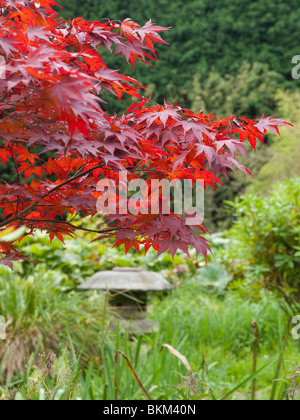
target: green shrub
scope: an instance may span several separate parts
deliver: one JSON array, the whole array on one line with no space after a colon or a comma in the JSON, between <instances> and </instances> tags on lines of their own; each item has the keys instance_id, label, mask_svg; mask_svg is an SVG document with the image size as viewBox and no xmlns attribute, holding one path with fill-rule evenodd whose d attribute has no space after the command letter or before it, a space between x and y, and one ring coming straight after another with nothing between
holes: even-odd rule
<instances>
[{"instance_id":1,"label":"green shrub","mask_svg":"<svg viewBox=\"0 0 300 420\"><path fill-rule=\"evenodd\" d=\"M300 301L300 178L296 178L276 185L271 195L262 197L252 194L248 194L230 204L234 209L236 220L229 233L230 243L222 257L224 262L230 269L236 279L241 279L243 287L249 283L252 287L258 285L265 288L280 291L291 304L290 296Z\"/></svg>"}]
</instances>

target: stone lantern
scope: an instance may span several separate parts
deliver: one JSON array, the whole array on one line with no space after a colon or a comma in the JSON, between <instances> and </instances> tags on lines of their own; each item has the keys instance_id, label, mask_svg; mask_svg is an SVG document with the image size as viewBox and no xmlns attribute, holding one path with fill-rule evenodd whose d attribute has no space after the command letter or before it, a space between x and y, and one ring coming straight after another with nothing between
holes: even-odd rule
<instances>
[{"instance_id":1,"label":"stone lantern","mask_svg":"<svg viewBox=\"0 0 300 420\"><path fill-rule=\"evenodd\" d=\"M173 286L158 273L145 271L137 268L125 268L115 268L111 271L103 271L95 274L86 282L77 288L81 290L96 290L109 291L111 295L110 305L117 313L121 319L120 325L127 330L130 334L146 333L158 330L158 323L150 320L146 319L147 305L148 296L150 292L158 292L173 289ZM115 325L111 327L115 330Z\"/></svg>"}]
</instances>

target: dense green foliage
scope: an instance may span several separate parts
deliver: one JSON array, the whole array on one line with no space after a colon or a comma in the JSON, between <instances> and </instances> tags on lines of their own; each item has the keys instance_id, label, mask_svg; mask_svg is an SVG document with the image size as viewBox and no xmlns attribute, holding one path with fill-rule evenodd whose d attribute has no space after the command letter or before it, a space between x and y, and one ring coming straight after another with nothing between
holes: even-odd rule
<instances>
[{"instance_id":1,"label":"dense green foliage","mask_svg":"<svg viewBox=\"0 0 300 420\"><path fill-rule=\"evenodd\" d=\"M217 117L221 118L222 116L236 113L255 118L263 114L267 115L271 115L278 106L278 101L276 97L276 93L279 84L283 79L281 75L273 71L266 65L256 62L252 64L245 62L238 70L235 75L228 74L224 76L216 72L211 72L205 82L201 82L199 77L195 77L193 88L188 94L192 103L191 108L197 111L203 110L206 113L213 112Z\"/></svg>"},{"instance_id":2,"label":"dense green foliage","mask_svg":"<svg viewBox=\"0 0 300 420\"><path fill-rule=\"evenodd\" d=\"M287 1L281 0L256 0L250 2L246 0L191 0L184 2L177 0L170 2L163 0L152 1L146 0L133 1L129 0L117 0L106 2L99 0L59 0L65 9L59 12L65 17L75 17L80 16L92 20L103 18L122 20L128 17L142 24L150 19L163 26L171 26L172 30L164 35L170 45L161 47L159 53L159 61L152 70L137 65L136 72L137 78L147 85L155 83L158 100L169 99L170 93L175 92L184 88L191 89L194 76L197 75L201 81L208 78L212 69L223 77L227 74L235 75L245 61L252 63L258 62L269 66L270 70L282 74L287 82L291 80L292 66L291 61L293 56L299 54L299 47L300 29L299 25L300 13L300 3L296 0ZM120 65L123 69L125 64L120 61Z\"/></svg>"},{"instance_id":3,"label":"dense green foliage","mask_svg":"<svg viewBox=\"0 0 300 420\"><path fill-rule=\"evenodd\" d=\"M253 288L259 286L278 291L283 294L292 307L296 296L298 301L300 297L300 214L300 177L275 186L273 193L269 196L262 197L252 194L247 194L240 200L230 203L234 208L237 219L229 233L230 241L229 249L224 256L225 265L229 265L236 279L241 279L244 284L249 284Z\"/></svg>"}]
</instances>

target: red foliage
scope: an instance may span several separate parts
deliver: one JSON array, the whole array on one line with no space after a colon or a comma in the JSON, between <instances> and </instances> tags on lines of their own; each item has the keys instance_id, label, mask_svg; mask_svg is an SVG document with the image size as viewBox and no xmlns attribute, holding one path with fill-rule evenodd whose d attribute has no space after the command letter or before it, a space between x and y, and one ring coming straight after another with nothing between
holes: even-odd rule
<instances>
[{"instance_id":1,"label":"red foliage","mask_svg":"<svg viewBox=\"0 0 300 420\"><path fill-rule=\"evenodd\" d=\"M142 27L128 19L121 23L112 21L87 22L80 18L68 21L61 20L52 8L56 3L51 0L1 0L0 30L0 54L6 58L6 78L0 81L0 157L3 165L13 162L19 182L12 185L2 180L0 187L0 207L4 209L0 229L27 226L26 236L38 229L46 230L52 240L55 236L61 240L66 235L73 236L75 227L64 218L65 212L78 213L83 217L96 214L96 201L100 194L96 189L97 181L104 177L114 180L120 171L127 171L129 180L146 177L158 178L203 180L204 184L214 187L219 181L218 174L226 174L226 170L237 168L249 173L235 158L244 151L243 143L246 138L255 149L257 139L263 142L267 130L278 132L278 126L287 125L282 120L264 117L257 121L233 116L219 120L211 115L197 114L174 105L157 105L142 97L142 86L135 80L107 67L100 52L104 46L115 55L123 56L133 67L137 59L146 63L157 58L153 44L164 42L159 33L167 29L155 25L150 21ZM98 233L115 238L117 244L125 244L126 250L144 245L147 251L152 245L159 253L169 250L173 255L178 248L187 253L190 245L205 256L209 248L201 233L206 229L202 226L194 227L186 226L184 219L174 215L138 215L111 216L111 225ZM121 99L124 94L139 98L122 116L109 116L103 110L101 96L103 88ZM12 265L12 261L24 258L11 243L0 242L1 263Z\"/></svg>"}]
</instances>

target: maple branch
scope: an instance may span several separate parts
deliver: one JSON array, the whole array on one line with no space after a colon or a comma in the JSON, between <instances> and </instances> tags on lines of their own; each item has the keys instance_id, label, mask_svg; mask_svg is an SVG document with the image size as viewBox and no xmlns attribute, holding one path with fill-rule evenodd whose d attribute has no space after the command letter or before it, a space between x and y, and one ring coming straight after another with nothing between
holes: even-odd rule
<instances>
[{"instance_id":1,"label":"maple branch","mask_svg":"<svg viewBox=\"0 0 300 420\"><path fill-rule=\"evenodd\" d=\"M116 230L116 228L109 228L101 230L94 230L81 227L74 225L71 223L67 221L60 220L44 219L37 219L39 220L34 219L22 218L21 221L27 221L35 223L39 222L48 223L54 223L58 224L62 223L67 225L77 230L80 230L92 233L96 233L99 234L112 232ZM122 229L123 228L118 228L118 230Z\"/></svg>"},{"instance_id":2,"label":"maple branch","mask_svg":"<svg viewBox=\"0 0 300 420\"><path fill-rule=\"evenodd\" d=\"M27 124L20 120L16 117L9 113L8 114L5 110L1 112L3 113L1 114L7 115L5 116L9 117L22 124L29 130L30 130L33 128L31 127Z\"/></svg>"},{"instance_id":3,"label":"maple branch","mask_svg":"<svg viewBox=\"0 0 300 420\"><path fill-rule=\"evenodd\" d=\"M22 216L27 213L27 212L32 210L37 206L38 202L35 202L31 204L31 205L24 209L20 212L14 216L11 217L7 219L0 223L0 228L5 226L9 224L14 222L15 221L20 219L21 217Z\"/></svg>"},{"instance_id":4,"label":"maple branch","mask_svg":"<svg viewBox=\"0 0 300 420\"><path fill-rule=\"evenodd\" d=\"M83 172L77 175L75 175L69 179L63 182L50 190L41 197L44 198L66 185L80 178L85 175L90 173L93 171L102 167L102 164L100 164ZM0 223L0 228L14 222L14 221L19 220L21 219L23 215L32 210L38 205L38 202L36 201L29 206L25 209L18 213L16 215L9 218Z\"/></svg>"},{"instance_id":5,"label":"maple branch","mask_svg":"<svg viewBox=\"0 0 300 420\"><path fill-rule=\"evenodd\" d=\"M102 164L100 164L83 172L77 175L75 175L69 179L65 181L53 188L41 197L44 198L48 196L59 189L68 184L92 172L97 169L102 168Z\"/></svg>"},{"instance_id":6,"label":"maple branch","mask_svg":"<svg viewBox=\"0 0 300 420\"><path fill-rule=\"evenodd\" d=\"M95 170L104 167L100 164L94 167L82 172L79 174L75 175L58 185L53 188L43 195L42 198L44 198L50 195L54 192L85 175L89 174ZM16 215L9 218L0 223L0 228L14 222L14 221L22 219L22 216L28 212L32 210L37 206L40 204L36 201L29 206L25 209L18 213ZM156 171L148 170L150 171L144 170L136 170L138 171L132 170L133 171L128 170L128 172L154 172Z\"/></svg>"}]
</instances>

